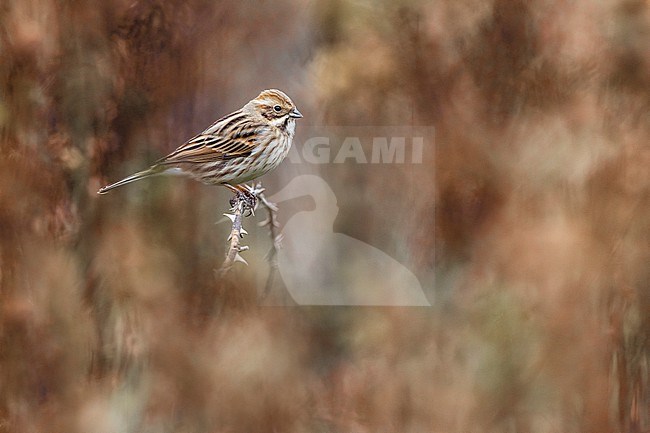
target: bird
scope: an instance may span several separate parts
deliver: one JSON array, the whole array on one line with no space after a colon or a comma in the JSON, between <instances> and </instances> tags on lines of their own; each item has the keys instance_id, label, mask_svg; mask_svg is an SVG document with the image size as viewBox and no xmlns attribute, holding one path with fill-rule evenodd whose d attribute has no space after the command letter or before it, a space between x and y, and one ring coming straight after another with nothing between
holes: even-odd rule
<instances>
[{"instance_id":1,"label":"bird","mask_svg":"<svg viewBox=\"0 0 650 433\"><path fill-rule=\"evenodd\" d=\"M98 194L105 194L116 188L142 179L160 175L184 175L208 185L222 185L236 193L246 193L247 189L244 184L259 177L276 168L288 154L295 134L296 119L304 117L289 97L282 91L275 89L268 89L263 91L240 109L220 118L199 134L190 139L168 155L158 160L150 167L99 189Z\"/></svg>"}]
</instances>

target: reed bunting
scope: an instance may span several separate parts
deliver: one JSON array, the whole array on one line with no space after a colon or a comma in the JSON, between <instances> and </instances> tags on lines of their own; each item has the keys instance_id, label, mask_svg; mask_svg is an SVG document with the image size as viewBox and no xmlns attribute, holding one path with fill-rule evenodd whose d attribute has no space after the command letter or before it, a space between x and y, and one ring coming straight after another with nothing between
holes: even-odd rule
<instances>
[{"instance_id":1,"label":"reed bunting","mask_svg":"<svg viewBox=\"0 0 650 433\"><path fill-rule=\"evenodd\" d=\"M183 174L209 185L223 185L236 192L246 191L240 185L259 177L277 167L288 154L294 136L296 119L303 117L289 97L279 90L272 89L263 91L240 109L219 119L205 130L147 169L136 173L112 184L103 187L97 192L102 195L117 187L151 176L170 174Z\"/></svg>"}]
</instances>

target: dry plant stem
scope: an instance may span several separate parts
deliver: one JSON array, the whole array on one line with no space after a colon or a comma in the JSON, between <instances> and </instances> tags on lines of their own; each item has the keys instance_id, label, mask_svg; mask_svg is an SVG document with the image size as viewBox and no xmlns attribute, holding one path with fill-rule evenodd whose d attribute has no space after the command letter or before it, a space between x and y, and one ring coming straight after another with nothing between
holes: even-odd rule
<instances>
[{"instance_id":1,"label":"dry plant stem","mask_svg":"<svg viewBox=\"0 0 650 433\"><path fill-rule=\"evenodd\" d=\"M234 203L231 209L232 213L230 214L223 214L231 220L232 226L228 240L229 244L225 259L221 267L219 272L221 276L225 275L237 261L247 264L247 263L240 254L241 252L246 251L249 247L241 245L241 238L247 233L242 226L242 219L245 211L249 209L247 203L242 199L240 195L236 195L234 199Z\"/></svg>"},{"instance_id":2,"label":"dry plant stem","mask_svg":"<svg viewBox=\"0 0 650 433\"><path fill-rule=\"evenodd\" d=\"M268 213L268 218L260 224L261 227L268 226L272 242L272 246L267 254L267 259L269 262L270 267L269 272L262 296L262 300L266 298L270 292L278 267L277 258L278 251L281 247L281 234L278 233L279 225L277 215L278 208L275 204L268 201L262 192L258 196L258 197Z\"/></svg>"},{"instance_id":3,"label":"dry plant stem","mask_svg":"<svg viewBox=\"0 0 650 433\"><path fill-rule=\"evenodd\" d=\"M267 219L258 225L262 227L268 226L272 242L272 245L266 257L270 264L269 274L266 281L262 298L265 299L270 292L277 270L277 255L281 245L281 235L278 231L279 227L277 215L278 207L274 204L267 200L263 193L264 189L260 183L250 187L245 187L237 191L231 202L231 213L223 214L231 220L232 225L228 241L228 250L224 261L219 271L221 278L230 271L237 261L247 264L246 260L239 253L248 250L248 246L241 245L241 240L247 232L242 226L243 216L254 215L254 210L259 202L266 208L268 215Z\"/></svg>"},{"instance_id":4,"label":"dry plant stem","mask_svg":"<svg viewBox=\"0 0 650 433\"><path fill-rule=\"evenodd\" d=\"M231 213L223 214L232 221L232 226L228 241L228 250L224 261L219 271L219 276L224 276L233 266L235 262L249 263L239 254L250 247L241 245L241 239L247 232L242 226L243 217L253 215L262 194L264 190L260 182L252 186L243 185L230 188L235 192L235 196L231 200Z\"/></svg>"}]
</instances>

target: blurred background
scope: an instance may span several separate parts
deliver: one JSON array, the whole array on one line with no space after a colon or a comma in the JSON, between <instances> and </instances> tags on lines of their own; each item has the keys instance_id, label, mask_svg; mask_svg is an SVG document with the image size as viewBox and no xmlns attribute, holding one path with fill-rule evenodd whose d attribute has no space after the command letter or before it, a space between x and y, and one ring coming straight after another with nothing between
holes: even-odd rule
<instances>
[{"instance_id":1,"label":"blurred background","mask_svg":"<svg viewBox=\"0 0 650 433\"><path fill-rule=\"evenodd\" d=\"M650 2L643 0L560 1L486 0L433 1L301 0L218 2L211 0L62 1L48 0L3 0L0 11L0 432L650 432ZM259 280L269 271L263 257L270 245L265 229L254 227L260 216L246 220L251 267L239 267L229 280L214 277L224 257L228 224L214 224L228 208L229 192L187 180L156 178L97 197L97 188L149 165L224 114L232 112L270 86L287 91L302 112L295 145L299 151L312 126L435 127L435 146L424 148L422 164L285 164L263 179L271 194L302 172L315 172L328 182L339 202L334 230L372 245L406 265L418 278L432 307L268 307L258 303ZM313 205L306 196L282 204L280 223Z\"/></svg>"}]
</instances>

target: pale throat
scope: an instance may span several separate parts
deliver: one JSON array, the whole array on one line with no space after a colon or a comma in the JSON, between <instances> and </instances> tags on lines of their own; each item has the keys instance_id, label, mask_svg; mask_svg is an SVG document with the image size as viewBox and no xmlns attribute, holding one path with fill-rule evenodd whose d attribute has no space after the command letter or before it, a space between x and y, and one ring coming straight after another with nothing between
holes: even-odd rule
<instances>
[{"instance_id":1,"label":"pale throat","mask_svg":"<svg viewBox=\"0 0 650 433\"><path fill-rule=\"evenodd\" d=\"M271 124L290 136L290 137L294 137L295 131L296 123L294 118L288 117L284 117L271 120Z\"/></svg>"}]
</instances>

